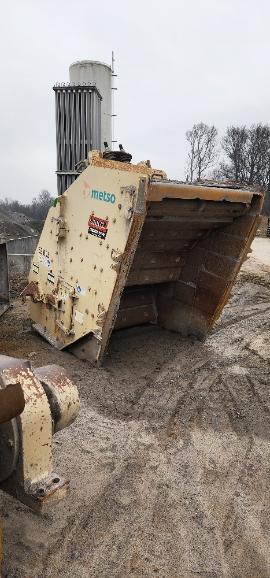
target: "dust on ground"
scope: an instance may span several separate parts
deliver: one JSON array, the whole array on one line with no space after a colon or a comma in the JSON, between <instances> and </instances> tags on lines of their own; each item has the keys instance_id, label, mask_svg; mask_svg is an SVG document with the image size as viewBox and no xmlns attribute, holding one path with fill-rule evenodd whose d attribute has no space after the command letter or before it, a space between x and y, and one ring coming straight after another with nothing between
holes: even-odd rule
<instances>
[{"instance_id":1,"label":"dust on ground","mask_svg":"<svg viewBox=\"0 0 270 578\"><path fill-rule=\"evenodd\" d=\"M251 253L252 258L259 262L262 266L270 267L270 242L269 238L263 238L255 237L252 244L252 255Z\"/></svg>"},{"instance_id":2,"label":"dust on ground","mask_svg":"<svg viewBox=\"0 0 270 578\"><path fill-rule=\"evenodd\" d=\"M0 352L15 356L29 356L35 366L56 363L68 367L80 391L82 406L80 415L74 425L54 436L55 471L71 479L70 496L41 517L6 495L1 494L5 532L5 565L7 578L140 578L270 578L269 516L270 416L269 391L270 267L261 266L254 255L244 266L238 282L220 320L205 342L192 341L152 326L121 331L113 335L103 368L93 368L67 353L57 351L32 332L26 308L17 302L1 321Z\"/></svg>"}]
</instances>

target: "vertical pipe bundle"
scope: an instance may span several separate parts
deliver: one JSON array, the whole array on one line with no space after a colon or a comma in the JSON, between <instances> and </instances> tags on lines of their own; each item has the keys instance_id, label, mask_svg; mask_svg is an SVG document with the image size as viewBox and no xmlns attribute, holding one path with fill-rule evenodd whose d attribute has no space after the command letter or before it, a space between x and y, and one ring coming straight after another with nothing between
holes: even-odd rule
<instances>
[{"instance_id":1,"label":"vertical pipe bundle","mask_svg":"<svg viewBox=\"0 0 270 578\"><path fill-rule=\"evenodd\" d=\"M58 194L62 194L74 181L77 177L79 173L76 166L79 162L87 158L88 152L93 149L101 150L101 97L99 92L95 86L65 84L54 86L55 96L56 126L57 164L57 180Z\"/></svg>"}]
</instances>

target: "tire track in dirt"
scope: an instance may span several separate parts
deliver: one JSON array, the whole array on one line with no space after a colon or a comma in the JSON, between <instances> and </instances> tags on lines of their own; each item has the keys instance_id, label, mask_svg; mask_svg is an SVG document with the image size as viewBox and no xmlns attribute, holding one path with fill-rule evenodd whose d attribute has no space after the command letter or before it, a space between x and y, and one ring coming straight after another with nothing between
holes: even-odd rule
<instances>
[{"instance_id":1,"label":"tire track in dirt","mask_svg":"<svg viewBox=\"0 0 270 578\"><path fill-rule=\"evenodd\" d=\"M57 467L72 479L71 497L48 517L40 520L31 516L24 508L17 517L13 502L9 502L10 519L6 520L9 542L7 553L9 578L70 578L76 576L83 578L155 578L210 578L268 578L266 543L270 521L267 512L269 493L267 481L270 447L269 411L265 410L268 364L246 346L270 322L268 302L261 305L260 314L237 317L225 327L221 325L202 343L152 329L113 338L109 356L101 370L93 369L64 353L55 352L31 335L24 344L27 352L40 347L35 364L53 362L69 363L81 390L82 414L71 429L59 433L57 449ZM249 284L248 289L243 285L237 299L245 313L258 293L258 288ZM233 314L228 303L224 316L224 323ZM12 535L13 521L17 520L16 535Z\"/></svg>"}]
</instances>

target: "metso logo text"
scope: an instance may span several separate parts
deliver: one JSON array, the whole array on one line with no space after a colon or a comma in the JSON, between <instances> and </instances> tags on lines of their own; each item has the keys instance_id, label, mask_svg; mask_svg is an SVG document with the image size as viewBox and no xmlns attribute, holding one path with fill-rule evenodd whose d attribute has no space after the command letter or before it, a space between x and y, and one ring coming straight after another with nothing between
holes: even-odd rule
<instances>
[{"instance_id":1,"label":"metso logo text","mask_svg":"<svg viewBox=\"0 0 270 578\"><path fill-rule=\"evenodd\" d=\"M104 191L104 192L92 189L91 196L91 198L95 198L94 199L112 203L113 205L115 202L116 198L115 194L108 193Z\"/></svg>"}]
</instances>

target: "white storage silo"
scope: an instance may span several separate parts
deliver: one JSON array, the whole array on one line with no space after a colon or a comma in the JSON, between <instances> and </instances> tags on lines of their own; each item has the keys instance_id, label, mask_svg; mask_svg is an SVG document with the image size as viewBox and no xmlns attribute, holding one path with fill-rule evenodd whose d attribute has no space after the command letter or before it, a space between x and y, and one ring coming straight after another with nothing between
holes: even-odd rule
<instances>
[{"instance_id":1,"label":"white storage silo","mask_svg":"<svg viewBox=\"0 0 270 578\"><path fill-rule=\"evenodd\" d=\"M101 139L102 151L104 141L107 141L111 148L112 134L112 68L108 65L97 61L83 60L71 64L69 68L70 80L70 84L81 85L95 85L102 97L101 106Z\"/></svg>"}]
</instances>

